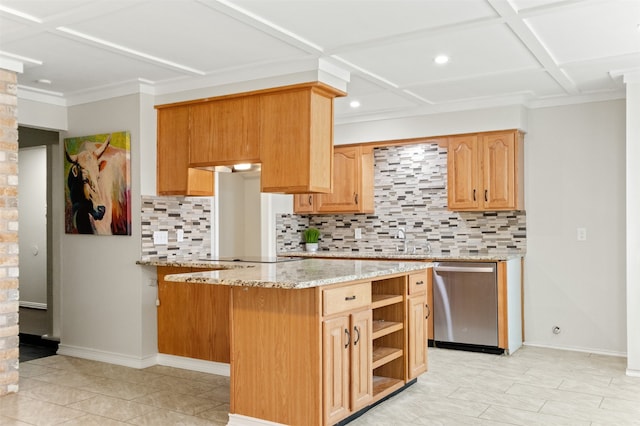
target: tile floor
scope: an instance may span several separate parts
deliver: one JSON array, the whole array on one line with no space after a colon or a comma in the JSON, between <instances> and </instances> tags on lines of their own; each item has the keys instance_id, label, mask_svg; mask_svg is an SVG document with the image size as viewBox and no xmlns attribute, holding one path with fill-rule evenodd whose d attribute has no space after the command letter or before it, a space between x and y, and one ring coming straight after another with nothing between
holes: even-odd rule
<instances>
[{"instance_id":1,"label":"tile floor","mask_svg":"<svg viewBox=\"0 0 640 426\"><path fill-rule=\"evenodd\" d=\"M624 376L626 359L590 354L528 347L524 347L511 356L500 356L429 348L430 371L419 378L418 383L352 422L352 426L371 425L556 425L640 425L640 378ZM20 363L20 393L0 397L0 425L155 425L226 425L229 406L229 378L160 366L139 370L58 355Z\"/></svg>"}]
</instances>

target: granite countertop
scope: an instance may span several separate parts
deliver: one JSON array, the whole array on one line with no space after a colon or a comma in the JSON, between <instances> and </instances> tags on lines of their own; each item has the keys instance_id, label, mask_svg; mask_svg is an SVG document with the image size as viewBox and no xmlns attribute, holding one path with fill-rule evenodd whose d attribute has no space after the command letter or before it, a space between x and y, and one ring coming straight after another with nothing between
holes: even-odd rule
<instances>
[{"instance_id":1,"label":"granite countertop","mask_svg":"<svg viewBox=\"0 0 640 426\"><path fill-rule=\"evenodd\" d=\"M280 252L278 256L290 256L312 258L328 258L343 259L347 258L354 259L375 259L427 261L503 261L522 258L525 254L519 253L481 254L470 253L464 254L436 253L419 253L411 254L399 252L365 252L343 251L320 251L314 252L298 251Z\"/></svg>"},{"instance_id":2,"label":"granite countertop","mask_svg":"<svg viewBox=\"0 0 640 426\"><path fill-rule=\"evenodd\" d=\"M226 262L199 259L185 258L173 258L169 260L161 258L154 258L152 259L140 260L136 261L136 264L141 265L152 266L175 267L206 268L225 270L229 270L245 268L248 263Z\"/></svg>"},{"instance_id":3,"label":"granite countertop","mask_svg":"<svg viewBox=\"0 0 640 426\"><path fill-rule=\"evenodd\" d=\"M294 261L278 263L248 263L238 264L229 262L230 267L221 270L180 274L173 274L165 276L165 281L211 284L272 288L299 289L321 286L359 280L373 279L387 275L417 271L428 268L432 264L421 262L376 262L364 260L303 259ZM228 266L223 262L209 262L207 266ZM168 266L168 263L159 264L155 266ZM192 262L189 266L195 266Z\"/></svg>"}]
</instances>

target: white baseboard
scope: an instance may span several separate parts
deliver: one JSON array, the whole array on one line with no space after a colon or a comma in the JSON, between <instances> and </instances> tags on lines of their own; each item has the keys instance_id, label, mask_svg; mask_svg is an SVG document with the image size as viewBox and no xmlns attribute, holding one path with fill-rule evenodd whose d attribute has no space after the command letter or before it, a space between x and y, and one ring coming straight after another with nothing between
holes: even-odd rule
<instances>
[{"instance_id":1,"label":"white baseboard","mask_svg":"<svg viewBox=\"0 0 640 426\"><path fill-rule=\"evenodd\" d=\"M640 377L640 370L632 369L626 369L626 375L632 377Z\"/></svg>"},{"instance_id":2,"label":"white baseboard","mask_svg":"<svg viewBox=\"0 0 640 426\"><path fill-rule=\"evenodd\" d=\"M19 301L19 307L29 308L34 309L47 310L47 305L46 303L42 303L25 301Z\"/></svg>"},{"instance_id":3,"label":"white baseboard","mask_svg":"<svg viewBox=\"0 0 640 426\"><path fill-rule=\"evenodd\" d=\"M135 357L128 355L86 348L60 344L56 354L76 357L86 359L114 364L139 369L146 368L157 364L157 355L155 354L142 358Z\"/></svg>"},{"instance_id":4,"label":"white baseboard","mask_svg":"<svg viewBox=\"0 0 640 426\"><path fill-rule=\"evenodd\" d=\"M229 413L229 421L226 426L258 426L262 425L262 426L266 425L273 426L284 426L283 424L246 416L235 414Z\"/></svg>"},{"instance_id":5,"label":"white baseboard","mask_svg":"<svg viewBox=\"0 0 640 426\"><path fill-rule=\"evenodd\" d=\"M139 369L145 368L156 365L161 365L201 372L225 376L230 377L230 365L226 363L215 362L158 353L143 358L139 358L128 355L63 344L59 344L57 354L103 362Z\"/></svg>"},{"instance_id":6,"label":"white baseboard","mask_svg":"<svg viewBox=\"0 0 640 426\"><path fill-rule=\"evenodd\" d=\"M207 373L230 377L230 365L226 363L215 362L196 359L159 353L157 356L157 364L161 365L190 370Z\"/></svg>"},{"instance_id":7,"label":"white baseboard","mask_svg":"<svg viewBox=\"0 0 640 426\"><path fill-rule=\"evenodd\" d=\"M588 348L565 346L561 346L528 342L524 342L522 346L527 346L544 348L571 351L589 353L601 355L613 356L620 357L627 357L626 352L608 351L597 349Z\"/></svg>"}]
</instances>

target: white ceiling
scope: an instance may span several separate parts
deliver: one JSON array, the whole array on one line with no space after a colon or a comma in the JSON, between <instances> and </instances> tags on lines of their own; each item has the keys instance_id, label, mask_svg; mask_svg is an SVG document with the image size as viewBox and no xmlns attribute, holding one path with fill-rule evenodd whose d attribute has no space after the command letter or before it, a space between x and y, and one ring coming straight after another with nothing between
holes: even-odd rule
<instances>
[{"instance_id":1,"label":"white ceiling","mask_svg":"<svg viewBox=\"0 0 640 426\"><path fill-rule=\"evenodd\" d=\"M640 68L640 0L214 0L65 0L0 0L0 58L24 63L24 72L19 75L19 95L72 106L89 93L106 97L123 87L141 84L156 95L287 74L312 61L321 60L349 72L348 97L336 99L336 122L343 122L515 104L532 107L625 97L621 73ZM433 60L438 53L451 56L448 65L436 65ZM356 110L348 106L355 98L362 103Z\"/></svg>"}]
</instances>

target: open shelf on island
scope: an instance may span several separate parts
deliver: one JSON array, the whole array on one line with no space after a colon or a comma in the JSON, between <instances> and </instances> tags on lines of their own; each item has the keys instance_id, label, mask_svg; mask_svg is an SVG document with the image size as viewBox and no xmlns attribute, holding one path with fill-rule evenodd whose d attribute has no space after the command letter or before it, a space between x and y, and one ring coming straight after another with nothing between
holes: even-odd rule
<instances>
[{"instance_id":1,"label":"open shelf on island","mask_svg":"<svg viewBox=\"0 0 640 426\"><path fill-rule=\"evenodd\" d=\"M373 391L374 399L379 399L385 396L390 394L396 390L401 388L404 384L404 380L386 377L378 376L373 375Z\"/></svg>"},{"instance_id":2,"label":"open shelf on island","mask_svg":"<svg viewBox=\"0 0 640 426\"><path fill-rule=\"evenodd\" d=\"M403 350L398 348L385 347L381 346L373 346L373 359L372 368L374 369L379 367L389 362L402 356L403 354Z\"/></svg>"},{"instance_id":3,"label":"open shelf on island","mask_svg":"<svg viewBox=\"0 0 640 426\"><path fill-rule=\"evenodd\" d=\"M373 330L372 337L374 340L381 337L402 329L403 329L403 322L398 322L379 320L373 320Z\"/></svg>"},{"instance_id":4,"label":"open shelf on island","mask_svg":"<svg viewBox=\"0 0 640 426\"><path fill-rule=\"evenodd\" d=\"M372 309L380 308L381 307L386 306L397 303L403 303L403 296L394 294L372 294Z\"/></svg>"}]
</instances>

